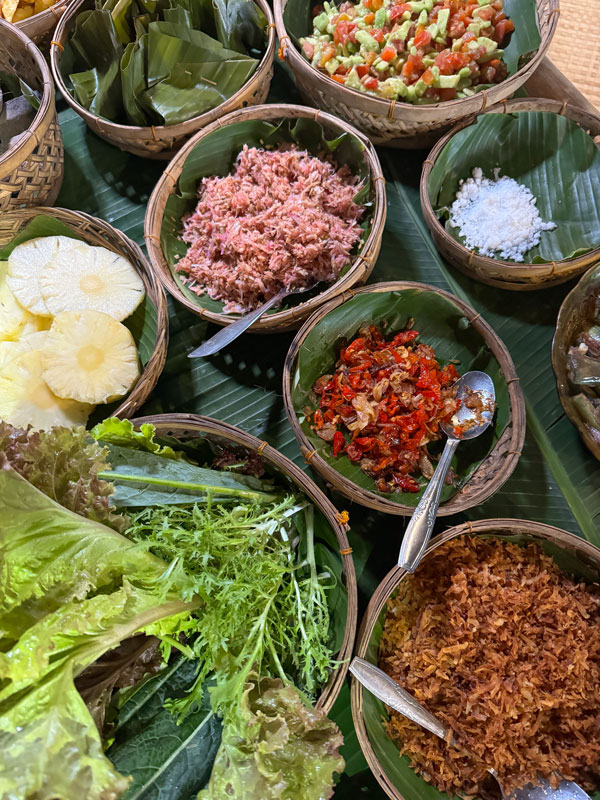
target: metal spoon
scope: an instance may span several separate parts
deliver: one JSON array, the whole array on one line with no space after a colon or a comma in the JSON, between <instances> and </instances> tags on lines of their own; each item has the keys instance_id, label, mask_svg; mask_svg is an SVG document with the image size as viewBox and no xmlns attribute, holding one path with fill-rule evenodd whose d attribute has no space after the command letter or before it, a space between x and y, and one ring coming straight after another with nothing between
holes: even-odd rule
<instances>
[{"instance_id":1,"label":"metal spoon","mask_svg":"<svg viewBox=\"0 0 600 800\"><path fill-rule=\"evenodd\" d=\"M475 438L485 431L492 421L495 405L495 392L492 380L486 373L479 371L471 371L462 376L455 384L458 399L462 401L458 410L449 423L442 423L441 428L448 438L440 459L425 491L414 512L404 535L398 559L398 565L409 572L414 572L420 562L431 536L436 517L444 482L455 451L461 441ZM464 403L472 393L479 394L486 410L479 412L467 407Z\"/></svg>"},{"instance_id":2,"label":"metal spoon","mask_svg":"<svg viewBox=\"0 0 600 800\"><path fill-rule=\"evenodd\" d=\"M355 657L349 667L350 672L367 690L384 703L418 725L429 731L453 746L460 747L448 726L432 714L395 681L375 665L361 658ZM488 772L494 777L505 800L591 800L590 796L576 784L570 781L563 780L555 790L546 780L540 778L540 784L536 786L529 785L506 795L494 769L488 767Z\"/></svg>"},{"instance_id":3,"label":"metal spoon","mask_svg":"<svg viewBox=\"0 0 600 800\"><path fill-rule=\"evenodd\" d=\"M212 355L218 352L236 339L265 313L271 308L277 305L290 295L304 293L313 289L317 284L313 284L305 288L289 290L282 290L262 305L253 311L242 316L234 322L223 328L187 356L191 358L202 357Z\"/></svg>"}]
</instances>

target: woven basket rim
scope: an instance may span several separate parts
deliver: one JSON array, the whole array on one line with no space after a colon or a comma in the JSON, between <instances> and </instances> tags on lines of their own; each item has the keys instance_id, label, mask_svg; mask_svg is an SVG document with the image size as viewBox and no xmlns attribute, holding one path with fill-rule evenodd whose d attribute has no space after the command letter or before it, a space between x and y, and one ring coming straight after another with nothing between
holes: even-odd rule
<instances>
[{"instance_id":1,"label":"woven basket rim","mask_svg":"<svg viewBox=\"0 0 600 800\"><path fill-rule=\"evenodd\" d=\"M202 129L189 139L169 164L156 185L148 201L145 220L145 238L150 261L165 289L180 303L193 313L222 326L228 325L239 319L239 315L226 314L205 309L188 299L172 276L162 250L160 235L167 198L174 193L183 167L190 153L199 142L219 129L249 119L309 118L322 121L332 128L355 136L364 147L364 157L369 167L374 194L373 219L370 232L347 272L318 295L289 309L264 316L246 331L252 333L268 333L296 328L305 317L332 297L343 293L359 282L364 282L374 267L381 244L386 215L385 181L377 153L367 137L347 122L324 112L300 105L284 104L263 104L236 110Z\"/></svg>"},{"instance_id":2,"label":"woven basket rim","mask_svg":"<svg viewBox=\"0 0 600 800\"><path fill-rule=\"evenodd\" d=\"M19 47L28 51L33 58L43 82L43 90L39 108L26 134L21 136L16 145L0 156L0 179L20 166L31 154L43 139L54 117L55 111L55 92L53 79L48 65L39 49L19 27L0 19L0 47Z\"/></svg>"},{"instance_id":3,"label":"woven basket rim","mask_svg":"<svg viewBox=\"0 0 600 800\"><path fill-rule=\"evenodd\" d=\"M469 97L420 106L401 101L389 100L358 91L336 82L313 67L296 48L287 32L283 17L284 8L289 0L273 0L274 17L283 57L288 59L288 54L294 70L298 70L308 82L323 88L325 93L335 95L339 102L344 102L351 107L362 106L365 112L392 120L397 119L411 120L416 122L443 121L447 115L446 109L466 109L466 114L477 112L476 99L481 96L480 111L510 95L525 82L526 78L538 67L548 48L557 26L560 13L559 0L549 0L550 9L547 16L548 26L540 35L541 41L538 49L529 61L512 75L490 89L483 90ZM543 0L535 0L538 12ZM541 24L538 18L538 29Z\"/></svg>"},{"instance_id":4,"label":"woven basket rim","mask_svg":"<svg viewBox=\"0 0 600 800\"><path fill-rule=\"evenodd\" d=\"M594 564L600 573L600 550L590 542L575 534L560 528L543 523L513 518L496 518L464 523L449 528L434 538L425 551L424 558L447 541L467 534L478 535L494 534L507 535L521 533L534 538L549 540L564 547L570 547ZM400 792L388 776L376 755L369 738L364 719L363 708L363 686L353 677L351 683L351 708L354 725L360 746L370 768L381 787L392 800L413 800ZM374 591L360 625L354 655L364 659L377 620L388 598L409 573L395 565L387 574Z\"/></svg>"},{"instance_id":5,"label":"woven basket rim","mask_svg":"<svg viewBox=\"0 0 600 800\"><path fill-rule=\"evenodd\" d=\"M565 275L564 280L568 280L588 268L591 262L600 259L600 246L576 258L544 262L540 264L519 263L487 257L470 250L448 233L436 215L428 192L428 179L433 168L442 151L456 134L476 123L477 119L484 114L512 114L536 111L564 116L578 124L593 138L600 136L600 115L594 115L587 111L568 103L544 98L519 98L501 102L459 122L435 144L423 164L420 182L420 199L422 212L439 250L438 241L456 253L456 258L463 262L462 269L478 279L480 274L497 286L519 279L521 283L503 288L527 288L527 279L523 277L524 271L537 280L530 288L543 288L546 281L548 285L555 285L559 276ZM499 277L498 273L506 274L506 279ZM494 276L490 279L489 270L493 270Z\"/></svg>"},{"instance_id":6,"label":"woven basket rim","mask_svg":"<svg viewBox=\"0 0 600 800\"><path fill-rule=\"evenodd\" d=\"M50 31L54 27L65 12L71 0L56 0L54 5L37 14L13 24L29 36L27 32L30 27L33 27L34 21L40 27L44 28L46 32Z\"/></svg>"},{"instance_id":7,"label":"woven basket rim","mask_svg":"<svg viewBox=\"0 0 600 800\"><path fill-rule=\"evenodd\" d=\"M156 308L157 328L152 354L142 370L140 376L130 392L125 395L112 415L122 417L132 414L145 402L156 384L166 361L168 338L168 311L166 297L161 285L156 279L150 266L140 247L123 232L115 228L106 221L83 212L64 208L39 206L31 208L17 209L4 212L1 218L9 223L11 219L22 221L21 228L38 215L55 217L70 227L87 242L86 232L91 228L99 235L108 233L119 241L119 248L110 241L106 241L103 236L103 246L124 256L134 267L144 281L146 293L150 298ZM101 408L103 404L99 404L96 408Z\"/></svg>"},{"instance_id":8,"label":"woven basket rim","mask_svg":"<svg viewBox=\"0 0 600 800\"><path fill-rule=\"evenodd\" d=\"M403 291L409 289L419 289L443 296L458 306L492 351L500 366L507 385L510 405L510 416L506 428L494 448L478 466L463 486L448 500L440 504L437 516L446 516L460 512L482 503L503 485L514 471L524 443L525 435L525 403L515 368L507 348L492 328L472 306L449 292L429 284L409 281L397 281L371 284L351 293L352 296L376 292ZM283 399L288 420L307 462L313 467L338 491L357 504L393 515L412 516L416 507L393 502L359 486L342 475L316 452L301 427L292 400L292 381L299 352L308 334L324 316L350 298L336 297L321 307L304 323L291 344L285 361L283 377ZM485 485L475 490L472 495L465 492L471 482L489 462L503 441L510 435L510 447L507 453L501 457L500 467Z\"/></svg>"},{"instance_id":9,"label":"woven basket rim","mask_svg":"<svg viewBox=\"0 0 600 800\"><path fill-rule=\"evenodd\" d=\"M340 514L331 501L306 473L278 450L269 444L233 425L213 418L192 414L161 414L135 418L131 420L136 426L144 423L151 423L163 430L173 428L190 431L194 434L207 433L227 438L257 453L281 472L289 477L311 500L323 514L332 528L338 542L343 569L346 577L346 587L348 594L347 615L343 642L337 657L338 664L332 671L330 678L320 695L316 706L328 714L335 701L344 682L348 670L356 633L358 604L356 576L347 534L349 528L347 524L340 521Z\"/></svg>"},{"instance_id":10,"label":"woven basket rim","mask_svg":"<svg viewBox=\"0 0 600 800\"><path fill-rule=\"evenodd\" d=\"M576 411L573 405L572 400L575 393L572 389L568 379L566 363L567 358L566 347L570 347L569 342L560 341L558 337L559 327L564 320L569 318L574 299L581 291L581 284L588 280L592 272L598 270L600 261L585 272L578 282L564 298L559 308L552 342L551 361L556 383L558 396L566 416L577 430L586 446L596 458L600 460L600 445L595 442L582 418Z\"/></svg>"},{"instance_id":11,"label":"woven basket rim","mask_svg":"<svg viewBox=\"0 0 600 800\"><path fill-rule=\"evenodd\" d=\"M175 125L138 126L116 123L93 114L76 100L68 89L60 69L60 61L66 40L69 26L77 15L81 6L89 0L71 0L66 10L58 22L53 41L50 48L50 63L55 82L66 101L80 116L97 128L121 134L129 134L132 139L154 139L159 142L162 137L172 139L195 132L203 120L210 122L221 114L220 110L236 103L263 80L271 67L274 55L276 33L271 9L266 0L253 0L267 18L267 41L264 52L255 71L236 93L211 109Z\"/></svg>"}]
</instances>

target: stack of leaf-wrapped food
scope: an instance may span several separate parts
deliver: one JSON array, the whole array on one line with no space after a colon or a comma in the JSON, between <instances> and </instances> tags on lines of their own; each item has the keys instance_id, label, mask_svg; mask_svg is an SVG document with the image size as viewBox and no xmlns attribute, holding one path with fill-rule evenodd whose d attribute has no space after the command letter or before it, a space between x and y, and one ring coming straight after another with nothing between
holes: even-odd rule
<instances>
[{"instance_id":1,"label":"stack of leaf-wrapped food","mask_svg":"<svg viewBox=\"0 0 600 800\"><path fill-rule=\"evenodd\" d=\"M77 16L66 45L60 66L68 86L79 103L96 115L116 123L135 126L172 125L183 122L216 107L241 89L256 69L265 47L267 20L252 0L116 0L97 1L94 8L85 7Z\"/></svg>"}]
</instances>

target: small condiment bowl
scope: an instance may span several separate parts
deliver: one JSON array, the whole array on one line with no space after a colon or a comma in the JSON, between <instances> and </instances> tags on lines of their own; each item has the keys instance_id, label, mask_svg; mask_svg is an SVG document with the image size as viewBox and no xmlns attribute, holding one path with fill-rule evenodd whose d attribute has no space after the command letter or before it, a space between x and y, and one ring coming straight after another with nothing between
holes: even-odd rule
<instances>
[{"instance_id":1,"label":"small condiment bowl","mask_svg":"<svg viewBox=\"0 0 600 800\"><path fill-rule=\"evenodd\" d=\"M491 114L505 114L514 115L529 112L545 112L565 117L583 129L597 146L600 139L600 117L568 104L548 99L522 98L495 105L475 116L460 122L434 146L423 165L420 187L420 195L422 211L437 248L443 257L460 270L476 280L493 286L516 291L524 291L550 287L567 281L581 274L600 258L600 232L597 246L580 255L567 259L537 263L517 262L492 258L481 255L474 250L470 250L448 232L436 212L440 180L436 167L446 147L452 143L458 145L464 131ZM521 174L541 157L539 143L534 137L534 126L530 126L528 140L520 142L520 157ZM473 163L468 166L463 165L457 170L455 192L458 188L458 179L470 179L472 170L483 164ZM556 193L558 202L562 202L563 188L549 180L543 191ZM501 176L506 174L519 182L519 174L504 173L501 155L495 166L499 168ZM480 153L485 154L486 142L482 140Z\"/></svg>"},{"instance_id":2,"label":"small condiment bowl","mask_svg":"<svg viewBox=\"0 0 600 800\"><path fill-rule=\"evenodd\" d=\"M458 360L457 369L462 375L472 369L488 372L494 383L498 410L489 431L480 437L461 445L458 487L444 487L438 516L454 514L482 503L503 485L515 468L523 445L525 433L525 406L514 365L505 346L493 330L473 308L448 292L426 284L411 282L391 282L371 285L335 298L315 312L297 334L289 349L284 367L283 384L284 401L288 418L306 461L325 479L329 486L352 501L385 513L408 516L412 515L425 488L425 482L419 493L385 493L378 491L374 480L344 456L333 458L331 444L320 439L311 428L305 412L306 407L316 408L311 393L314 382L319 376L333 371L342 341L353 339L364 322L386 327L386 335L401 330L411 317L423 343L432 345L441 363Z\"/></svg>"},{"instance_id":3,"label":"small condiment bowl","mask_svg":"<svg viewBox=\"0 0 600 800\"><path fill-rule=\"evenodd\" d=\"M165 231L169 226L181 229L183 216L194 209L196 202L197 180L192 192L187 186L187 202L181 201L176 215L170 208L181 190L181 182L188 159L193 163L194 154L205 148L213 148L214 153L230 152L229 171L243 145L232 144L232 137L236 137L236 142L246 135L243 130L254 121L261 121L275 126L285 120L314 120L320 124L327 136L335 139L345 134L354 137L361 149L370 182L370 197L367 211L369 223L348 265L337 280L320 291L298 296L302 301L265 314L247 330L252 333L272 333L297 329L305 319L324 303L366 281L374 266L380 249L386 215L384 179L378 157L372 144L360 133L351 126L328 114L296 105L271 104L251 107L232 113L193 136L173 159L157 184L149 200L145 220L145 236L150 260L157 276L167 291L180 303L193 313L211 322L224 326L236 321L240 315L222 313L223 302L212 300L206 295L200 297L191 292L174 270L175 257L165 254Z\"/></svg>"},{"instance_id":4,"label":"small condiment bowl","mask_svg":"<svg viewBox=\"0 0 600 800\"><path fill-rule=\"evenodd\" d=\"M351 705L354 724L360 745L371 770L386 794L393 800L412 800L418 798L425 800L445 800L449 796L441 793L412 770L407 756L400 756L397 745L386 735L382 722L389 718L384 705L362 687L358 681L353 678L351 689ZM588 582L597 582L600 577L600 549L575 534L542 523L515 519L490 519L467 523L450 528L435 538L426 550L423 561L437 548L450 540L466 535L493 537L518 544L538 543L546 554L552 557L561 568ZM361 623L354 655L377 665L380 639L382 634L387 602L395 593L401 582L410 577L409 573L396 566L386 575L373 594Z\"/></svg>"}]
</instances>

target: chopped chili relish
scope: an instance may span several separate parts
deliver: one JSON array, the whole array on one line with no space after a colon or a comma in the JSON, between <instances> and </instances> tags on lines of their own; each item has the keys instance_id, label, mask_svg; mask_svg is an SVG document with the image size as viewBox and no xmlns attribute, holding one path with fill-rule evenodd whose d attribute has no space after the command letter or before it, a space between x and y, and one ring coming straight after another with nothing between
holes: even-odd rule
<instances>
[{"instance_id":1,"label":"chopped chili relish","mask_svg":"<svg viewBox=\"0 0 600 800\"><path fill-rule=\"evenodd\" d=\"M331 443L334 457L345 455L375 480L378 490L384 492L419 492L418 476L431 477L433 469L427 449L427 444L440 438L440 423L451 419L458 407L454 383L459 376L454 365L440 366L431 347L416 341L420 333L407 327L387 341L379 328L372 325L359 329L359 336L342 348L334 373L321 376L312 387L318 401L318 409L311 414L311 426L320 438Z\"/></svg>"},{"instance_id":2,"label":"chopped chili relish","mask_svg":"<svg viewBox=\"0 0 600 800\"><path fill-rule=\"evenodd\" d=\"M347 0L338 7L328 2L315 7L312 36L301 39L303 53L313 66L347 87L391 99L414 103L434 103L468 96L474 93L477 86L499 83L507 76L507 70L501 47L514 28L514 23L504 14L504 0L414 0L407 2L392 0Z\"/></svg>"}]
</instances>

